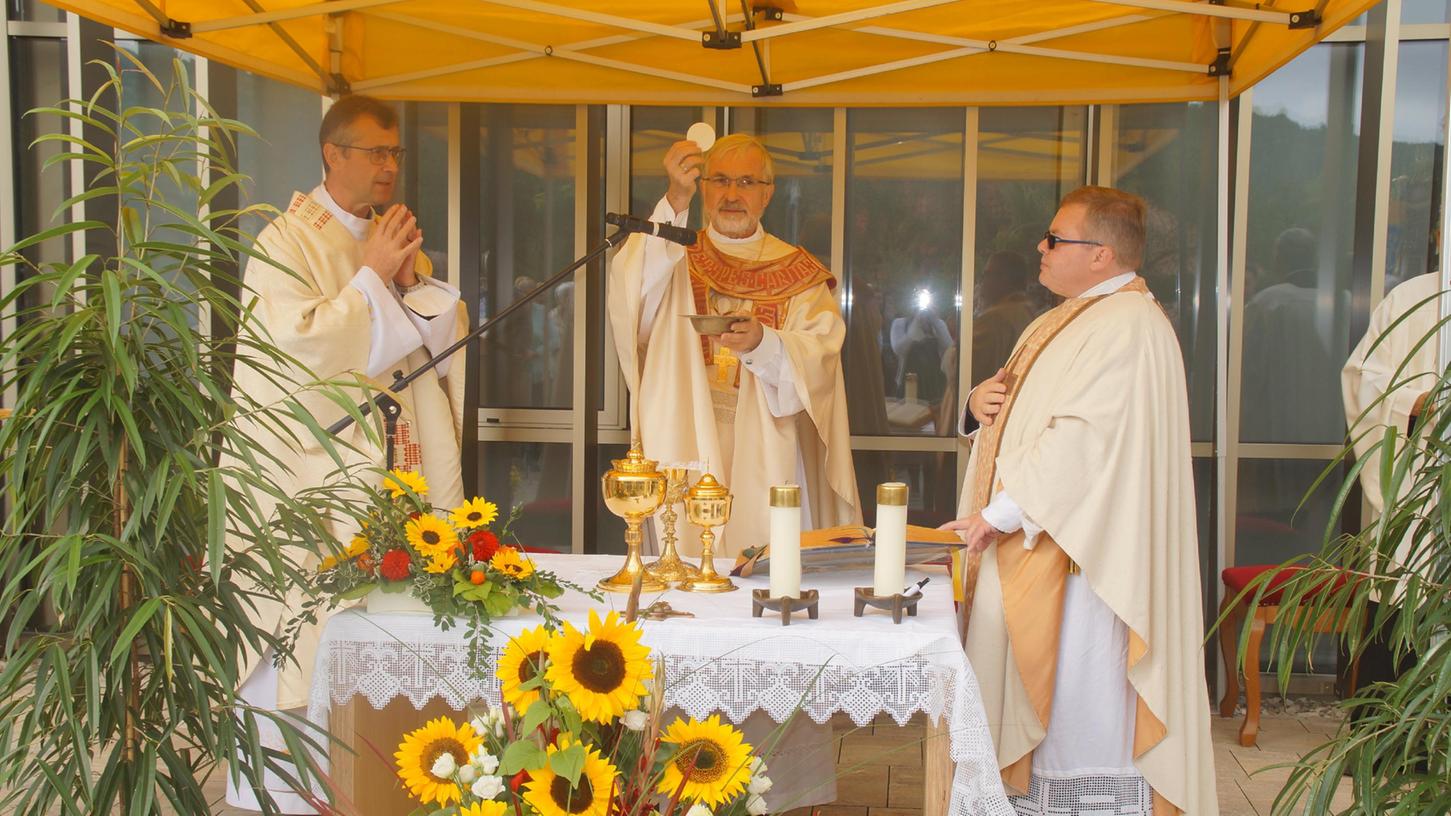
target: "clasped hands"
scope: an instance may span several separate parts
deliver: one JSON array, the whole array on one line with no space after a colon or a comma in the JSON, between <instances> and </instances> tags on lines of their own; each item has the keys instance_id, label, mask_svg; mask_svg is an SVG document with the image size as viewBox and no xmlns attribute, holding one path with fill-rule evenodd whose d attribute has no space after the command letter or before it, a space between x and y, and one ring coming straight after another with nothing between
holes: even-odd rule
<instances>
[{"instance_id":1,"label":"clasped hands","mask_svg":"<svg viewBox=\"0 0 1451 816\"><path fill-rule=\"evenodd\" d=\"M415 262L423 241L423 232L418 228L416 218L404 204L393 204L374 225L363 245L363 264L371 268L385 284L391 282L403 287L416 285Z\"/></svg>"}]
</instances>

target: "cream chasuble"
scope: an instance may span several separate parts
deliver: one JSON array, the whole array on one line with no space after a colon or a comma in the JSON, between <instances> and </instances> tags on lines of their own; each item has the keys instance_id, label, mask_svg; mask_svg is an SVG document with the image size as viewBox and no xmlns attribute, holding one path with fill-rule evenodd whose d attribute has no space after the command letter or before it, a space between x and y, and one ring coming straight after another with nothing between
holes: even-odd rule
<instances>
[{"instance_id":1,"label":"cream chasuble","mask_svg":"<svg viewBox=\"0 0 1451 816\"><path fill-rule=\"evenodd\" d=\"M1366 332L1342 368L1342 390L1347 422L1358 460L1370 455L1370 448L1381 440L1385 427L1397 429L1398 446L1405 443L1411 413L1417 398L1435 386L1438 305L1435 296L1440 292L1439 275L1434 273L1416 277L1394 288L1375 309ZM1385 504L1380 482L1379 452L1366 462L1359 475L1365 494L1378 516Z\"/></svg>"},{"instance_id":2,"label":"cream chasuble","mask_svg":"<svg viewBox=\"0 0 1451 816\"><path fill-rule=\"evenodd\" d=\"M298 385L336 378L370 383L375 390L383 390L391 379L368 380L363 374L370 360L372 314L365 295L350 283L363 265L362 244L321 203L303 193L295 193L289 208L258 235L256 248L273 262L252 258L246 268L244 297L255 297L255 326L269 341L297 360L303 368L282 373L298 384L275 381L280 378L240 365L234 375L234 391L262 404L276 404L294 393L320 426L327 427L345 413L325 395ZM442 380L431 370L395 397L402 407L395 456L399 467L417 465L430 486L432 504L447 509L463 503L460 456L465 361L455 359ZM245 429L268 443L283 466L270 465L268 477L291 495L309 487L338 482L337 467L303 423L289 419L283 424L302 444L255 424ZM324 617L304 630L291 661L280 672L277 688L277 709L295 708L306 704L317 640ZM338 451L348 464L384 467L385 451L369 441L363 428L355 424L341 435ZM304 596L299 590L287 605L259 602L254 616L259 626L279 632L299 609ZM428 360L427 347L417 347L386 368L410 371ZM332 526L338 542L346 542L357 530L340 520ZM315 570L316 558L310 553L298 553L295 563L300 570ZM456 338L467 331L467 312L456 303ZM422 276L432 273L427 257L419 252L415 269ZM363 387L349 387L349 399L356 404L369 395ZM244 678L258 665L259 655L250 655ZM246 541L232 540L229 546L246 547ZM381 483L377 474L360 474Z\"/></svg>"},{"instance_id":3,"label":"cream chasuble","mask_svg":"<svg viewBox=\"0 0 1451 816\"><path fill-rule=\"evenodd\" d=\"M1060 666L1060 631L1076 631L1062 619L1070 570L1079 568L1086 588L1127 627L1126 674L1133 693L1132 761L1153 791L1153 813L1218 814L1203 659L1203 630L1186 391L1180 347L1169 323L1139 277L1112 295L1071 299L1035 320L1024 333L1008 365L1008 397L997 422L984 428L973 447L958 517L981 511L996 492L1005 491L1043 532L1028 549L1022 531L1006 535L976 558L953 565L958 587L967 586L970 612L965 646L980 685L1005 784L1016 795L1029 790L1034 752L1048 733L1057 673L1080 678L1085 672L1072 665Z\"/></svg>"},{"instance_id":4,"label":"cream chasuble","mask_svg":"<svg viewBox=\"0 0 1451 816\"><path fill-rule=\"evenodd\" d=\"M834 276L806 252L759 231L756 240L714 243L704 230L697 244L681 258L677 250L657 305L646 301L646 256L650 243L663 240L636 234L625 243L611 264L608 317L626 381L632 395L633 428L641 437L645 456L663 463L701 463L707 466L735 497L732 516L717 540L716 555L727 557L768 540L768 490L774 484L801 483L804 511L815 528L860 522L855 475L852 465L840 352L846 329L833 293ZM768 328L759 349L739 356L693 330L686 315L751 312ZM698 531L692 525L678 525L682 553L699 553ZM756 362L754 354L767 355L767 346L780 349L774 362ZM775 378L783 394L764 382L777 367L786 371Z\"/></svg>"}]
</instances>

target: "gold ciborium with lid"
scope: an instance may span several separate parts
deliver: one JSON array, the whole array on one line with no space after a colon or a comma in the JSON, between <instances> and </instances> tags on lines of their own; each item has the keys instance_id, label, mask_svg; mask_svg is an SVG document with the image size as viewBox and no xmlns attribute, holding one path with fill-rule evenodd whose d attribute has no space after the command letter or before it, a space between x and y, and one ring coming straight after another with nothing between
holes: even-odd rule
<instances>
[{"instance_id":1,"label":"gold ciborium with lid","mask_svg":"<svg viewBox=\"0 0 1451 816\"><path fill-rule=\"evenodd\" d=\"M731 495L727 487L719 483L712 474L706 473L688 493L685 502L688 521L701 528L701 560L699 576L682 584L681 589L692 592L712 593L731 591L737 588L728 578L717 573L713 565L714 528L724 525L729 519L731 510Z\"/></svg>"},{"instance_id":2,"label":"gold ciborium with lid","mask_svg":"<svg viewBox=\"0 0 1451 816\"><path fill-rule=\"evenodd\" d=\"M637 577L641 582L641 592L660 592L668 588L665 583L647 573L641 557L642 535L642 523L660 507L666 493L666 477L659 471L657 462L644 457L637 438L624 459L612 460L613 467L602 476L602 494L608 510L626 521L625 541L627 552L625 565L615 574L599 581L598 588L613 592L630 592Z\"/></svg>"}]
</instances>

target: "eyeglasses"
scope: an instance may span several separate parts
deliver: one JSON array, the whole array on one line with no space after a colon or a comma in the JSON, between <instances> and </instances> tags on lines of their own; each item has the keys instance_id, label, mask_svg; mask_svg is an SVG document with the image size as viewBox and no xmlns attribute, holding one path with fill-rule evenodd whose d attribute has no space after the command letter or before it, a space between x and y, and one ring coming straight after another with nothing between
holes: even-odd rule
<instances>
[{"instance_id":1,"label":"eyeglasses","mask_svg":"<svg viewBox=\"0 0 1451 816\"><path fill-rule=\"evenodd\" d=\"M1102 242L1087 240L1070 239L1061 237L1049 231L1045 231L1041 239L1046 242L1048 251L1055 249L1057 245L1061 244L1078 245L1103 246Z\"/></svg>"},{"instance_id":2,"label":"eyeglasses","mask_svg":"<svg viewBox=\"0 0 1451 816\"><path fill-rule=\"evenodd\" d=\"M732 178L721 174L702 178L702 183L709 184L714 190L725 191L733 185L743 193L748 193L758 188L762 188L772 185L774 181L758 179L748 176Z\"/></svg>"},{"instance_id":3,"label":"eyeglasses","mask_svg":"<svg viewBox=\"0 0 1451 816\"><path fill-rule=\"evenodd\" d=\"M357 149L367 153L373 165L383 166L390 155L397 163L401 164L407 152L406 148L397 146L391 147L386 146L366 147L354 145L334 143L338 147L346 149Z\"/></svg>"}]
</instances>

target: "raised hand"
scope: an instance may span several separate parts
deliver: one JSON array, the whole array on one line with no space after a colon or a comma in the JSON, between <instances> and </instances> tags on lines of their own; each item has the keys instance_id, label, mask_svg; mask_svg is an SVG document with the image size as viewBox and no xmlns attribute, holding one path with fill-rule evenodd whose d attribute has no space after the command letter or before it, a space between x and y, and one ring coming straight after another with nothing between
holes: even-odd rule
<instances>
[{"instance_id":1,"label":"raised hand","mask_svg":"<svg viewBox=\"0 0 1451 816\"><path fill-rule=\"evenodd\" d=\"M676 142L667 150L663 163L670 185L666 195L668 201L676 213L684 212L689 206L695 194L698 180L703 170L704 156L698 145L694 141L682 140Z\"/></svg>"}]
</instances>

